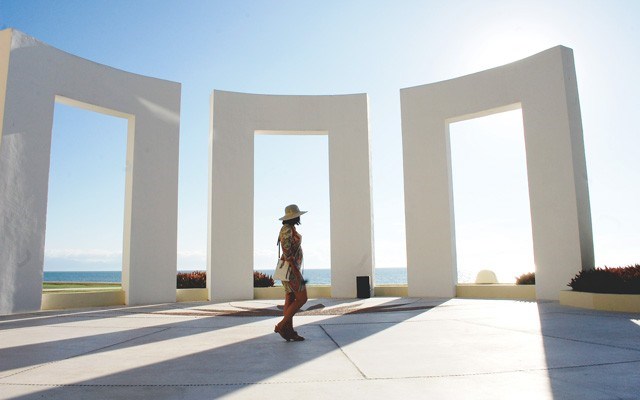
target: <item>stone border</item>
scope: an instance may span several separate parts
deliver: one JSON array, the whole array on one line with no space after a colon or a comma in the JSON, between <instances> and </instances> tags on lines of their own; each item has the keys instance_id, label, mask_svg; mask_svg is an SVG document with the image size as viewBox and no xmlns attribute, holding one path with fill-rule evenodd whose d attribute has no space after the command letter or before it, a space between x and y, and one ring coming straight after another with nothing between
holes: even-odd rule
<instances>
[{"instance_id":1,"label":"stone border","mask_svg":"<svg viewBox=\"0 0 640 400\"><path fill-rule=\"evenodd\" d=\"M560 296L559 300L561 305L595 310L606 311L623 312L640 313L640 294L613 294L601 293L581 292L569 290L560 291Z\"/></svg>"}]
</instances>

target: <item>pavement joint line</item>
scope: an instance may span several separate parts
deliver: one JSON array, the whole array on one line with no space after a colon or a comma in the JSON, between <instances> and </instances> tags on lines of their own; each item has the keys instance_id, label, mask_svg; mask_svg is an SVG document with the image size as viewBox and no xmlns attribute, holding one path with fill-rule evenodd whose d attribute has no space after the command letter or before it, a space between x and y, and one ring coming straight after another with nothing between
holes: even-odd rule
<instances>
[{"instance_id":1,"label":"pavement joint line","mask_svg":"<svg viewBox=\"0 0 640 400\"><path fill-rule=\"evenodd\" d=\"M560 314L565 315L587 317L593 317L595 313L591 313L579 310L560 310L556 311L546 311L540 312L541 316L554 315ZM602 311L602 314L598 314L597 317L616 319L622 319L627 320L634 316L638 317L639 313L609 312ZM591 310L594 311L599 311L597 310Z\"/></svg>"},{"instance_id":2,"label":"pavement joint line","mask_svg":"<svg viewBox=\"0 0 640 400\"><path fill-rule=\"evenodd\" d=\"M48 362L20 370L8 375L0 377L0 381L4 379L12 377L27 372L57 363L96 352L115 346L131 341L165 331L171 329L171 326L163 329L158 330L121 341L104 346L99 348L93 349L58 360ZM4 382L0 382L0 384L4 384Z\"/></svg>"},{"instance_id":3,"label":"pavement joint line","mask_svg":"<svg viewBox=\"0 0 640 400\"><path fill-rule=\"evenodd\" d=\"M638 352L640 352L640 349L631 347L621 346L611 344L601 343L590 341L577 339L569 338L558 336L541 334L541 336L551 338L563 340L576 342L586 344L602 346L613 348Z\"/></svg>"},{"instance_id":4,"label":"pavement joint line","mask_svg":"<svg viewBox=\"0 0 640 400\"><path fill-rule=\"evenodd\" d=\"M636 352L640 352L640 349L638 348L629 347L591 341L546 334L542 332L533 332L525 330L496 326L484 323L475 322L470 320L466 320L454 319L454 321L480 326L496 329L527 334L532 335L539 335L545 338L550 338L569 341L586 344L593 345L603 346L623 350L627 350Z\"/></svg>"},{"instance_id":5,"label":"pavement joint line","mask_svg":"<svg viewBox=\"0 0 640 400\"><path fill-rule=\"evenodd\" d=\"M436 379L458 377L462 378L467 377L539 372L568 369L575 369L626 364L640 363L640 359L635 360L616 362L587 364L541 368L520 369L499 371L452 374L428 375L405 376L393 377L374 377L331 379L307 380L266 381L252 382L229 382L207 383L148 384L110 384L72 383L68 384L60 383L32 383L10 382L0 382L0 386L21 386L44 387L201 387L234 386L269 385L292 384L307 384L339 382L376 381L405 380Z\"/></svg>"},{"instance_id":6,"label":"pavement joint line","mask_svg":"<svg viewBox=\"0 0 640 400\"><path fill-rule=\"evenodd\" d=\"M346 353L343 349L336 341L326 330L322 325L318 325L320 328L335 345L346 358L355 368L361 376L365 379L369 379L357 365Z\"/></svg>"}]
</instances>

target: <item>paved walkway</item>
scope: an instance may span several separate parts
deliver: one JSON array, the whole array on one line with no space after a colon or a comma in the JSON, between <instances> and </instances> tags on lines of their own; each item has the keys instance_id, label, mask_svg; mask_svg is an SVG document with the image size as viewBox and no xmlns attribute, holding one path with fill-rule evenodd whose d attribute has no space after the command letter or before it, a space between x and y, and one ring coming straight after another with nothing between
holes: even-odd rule
<instances>
[{"instance_id":1,"label":"paved walkway","mask_svg":"<svg viewBox=\"0 0 640 400\"><path fill-rule=\"evenodd\" d=\"M213 399L492 399L640 399L640 315L585 311L549 303L495 300L375 298L364 300L316 299L307 304L308 311L295 318L299 333L308 339L303 342L286 342L273 332L279 301L248 301L218 304L198 303L51 312L0 317L0 399L58 398L63 399Z\"/></svg>"}]
</instances>

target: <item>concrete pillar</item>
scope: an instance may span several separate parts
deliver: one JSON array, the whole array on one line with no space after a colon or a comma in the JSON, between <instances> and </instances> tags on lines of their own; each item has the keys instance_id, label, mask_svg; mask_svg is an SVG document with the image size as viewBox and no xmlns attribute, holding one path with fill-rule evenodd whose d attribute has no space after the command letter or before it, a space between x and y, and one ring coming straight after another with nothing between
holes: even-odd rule
<instances>
[{"instance_id":1,"label":"concrete pillar","mask_svg":"<svg viewBox=\"0 0 640 400\"><path fill-rule=\"evenodd\" d=\"M354 298L356 294L356 275L374 275L371 187L367 97L363 94L336 96L285 96L261 95L214 91L211 100L212 105L209 210L208 268L207 281L211 300L253 299L252 273L253 269L253 219L254 185L253 176L254 134L273 134L328 135L330 188L332 296ZM274 229L278 229L279 221L274 221Z\"/></svg>"},{"instance_id":2,"label":"concrete pillar","mask_svg":"<svg viewBox=\"0 0 640 400\"><path fill-rule=\"evenodd\" d=\"M456 277L455 241L449 134L450 123L522 107L526 149L536 280L536 292L539 299L558 299L559 293L580 269L592 268L594 263L593 245L586 166L576 79L572 50L559 46L511 64L450 80L401 90L407 242L409 296L455 296Z\"/></svg>"},{"instance_id":3,"label":"concrete pillar","mask_svg":"<svg viewBox=\"0 0 640 400\"><path fill-rule=\"evenodd\" d=\"M123 258L123 282L127 304L140 304L175 301L176 282L178 152L180 99L180 84L128 73L76 57L51 47L18 31L9 29L0 32L0 119L1 123L0 155L0 314L39 310L41 301L49 167L54 105L56 101L90 110L128 119L127 171L126 175Z\"/></svg>"}]
</instances>

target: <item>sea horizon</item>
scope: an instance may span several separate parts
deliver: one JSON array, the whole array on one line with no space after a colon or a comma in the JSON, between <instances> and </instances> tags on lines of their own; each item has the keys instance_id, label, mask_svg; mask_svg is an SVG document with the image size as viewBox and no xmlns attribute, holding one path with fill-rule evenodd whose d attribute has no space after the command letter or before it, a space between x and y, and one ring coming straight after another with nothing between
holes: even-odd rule
<instances>
[{"instance_id":1,"label":"sea horizon","mask_svg":"<svg viewBox=\"0 0 640 400\"><path fill-rule=\"evenodd\" d=\"M97 282L114 283L121 282L122 271L44 271L43 282ZM375 280L376 284L407 284L406 268L375 268ZM304 275L309 285L331 285L331 270L327 268L309 268L304 270ZM256 271L272 276L275 269L256 269ZM179 270L175 273L185 273L197 271L205 271L200 269L192 270ZM280 281L276 281L276 286L280 285Z\"/></svg>"},{"instance_id":2,"label":"sea horizon","mask_svg":"<svg viewBox=\"0 0 640 400\"><path fill-rule=\"evenodd\" d=\"M106 270L62 271L44 271L43 276L43 282L97 282L114 283L121 282L122 271ZM394 284L407 284L407 269L400 267L389 267L385 268L375 268L373 284L377 285ZM331 285L331 270L327 268L306 268L303 275L310 285ZM458 278L458 282L471 282L474 275L463 271L459 271ZM254 270L272 276L275 271L272 269L257 269ZM177 270L176 273L185 273L197 271L206 271L202 269L191 269L189 270ZM275 285L280 285L277 281Z\"/></svg>"}]
</instances>

